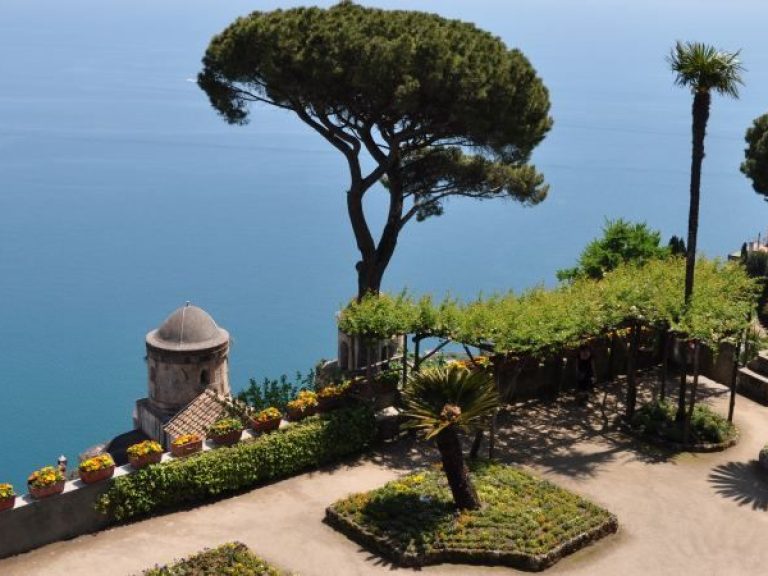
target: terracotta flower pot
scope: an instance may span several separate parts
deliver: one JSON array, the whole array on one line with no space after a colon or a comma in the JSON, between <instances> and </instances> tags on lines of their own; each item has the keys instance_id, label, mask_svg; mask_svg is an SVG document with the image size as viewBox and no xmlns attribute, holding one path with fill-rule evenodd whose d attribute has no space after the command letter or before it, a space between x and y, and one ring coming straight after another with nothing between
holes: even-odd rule
<instances>
[{"instance_id":1,"label":"terracotta flower pot","mask_svg":"<svg viewBox=\"0 0 768 576\"><path fill-rule=\"evenodd\" d=\"M171 445L171 452L173 456L178 457L182 457L190 455L202 451L202 438L200 440L181 445Z\"/></svg>"},{"instance_id":2,"label":"terracotta flower pot","mask_svg":"<svg viewBox=\"0 0 768 576\"><path fill-rule=\"evenodd\" d=\"M345 398L342 396L332 396L330 397L319 397L317 409L321 412L325 412L333 410L338 408L342 406L344 402Z\"/></svg>"},{"instance_id":3,"label":"terracotta flower pot","mask_svg":"<svg viewBox=\"0 0 768 576\"><path fill-rule=\"evenodd\" d=\"M144 468L150 464L155 464L160 462L162 458L162 453L158 452L154 452L138 456L129 456L129 462L134 469L140 469Z\"/></svg>"},{"instance_id":4,"label":"terracotta flower pot","mask_svg":"<svg viewBox=\"0 0 768 576\"><path fill-rule=\"evenodd\" d=\"M280 425L282 418L275 418L271 420L261 421L257 421L252 419L250 422L250 427L254 432L267 433L278 429Z\"/></svg>"},{"instance_id":5,"label":"terracotta flower pot","mask_svg":"<svg viewBox=\"0 0 768 576\"><path fill-rule=\"evenodd\" d=\"M30 495L36 499L43 499L63 492L65 485L65 481L63 480L50 485L41 487L28 486Z\"/></svg>"},{"instance_id":6,"label":"terracotta flower pot","mask_svg":"<svg viewBox=\"0 0 768 576\"><path fill-rule=\"evenodd\" d=\"M115 467L114 465L98 470L87 471L79 470L79 476L81 481L86 484L91 484L105 480L112 477L114 473Z\"/></svg>"},{"instance_id":7,"label":"terracotta flower pot","mask_svg":"<svg viewBox=\"0 0 768 576\"><path fill-rule=\"evenodd\" d=\"M4 498L0 499L0 511L2 511L13 508L15 504L16 496L11 496Z\"/></svg>"},{"instance_id":8,"label":"terracotta flower pot","mask_svg":"<svg viewBox=\"0 0 768 576\"><path fill-rule=\"evenodd\" d=\"M209 437L216 445L225 446L230 446L240 441L242 434L242 430L235 430L223 434Z\"/></svg>"},{"instance_id":9,"label":"terracotta flower pot","mask_svg":"<svg viewBox=\"0 0 768 576\"><path fill-rule=\"evenodd\" d=\"M294 409L288 408L287 413L289 420L294 421L299 421L312 415L316 414L317 410L317 406L313 406L304 410Z\"/></svg>"}]
</instances>

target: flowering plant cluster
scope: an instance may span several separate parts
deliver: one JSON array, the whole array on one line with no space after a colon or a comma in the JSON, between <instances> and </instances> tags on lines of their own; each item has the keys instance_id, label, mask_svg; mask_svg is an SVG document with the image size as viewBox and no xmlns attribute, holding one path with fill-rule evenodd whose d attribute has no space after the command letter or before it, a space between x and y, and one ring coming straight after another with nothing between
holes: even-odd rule
<instances>
[{"instance_id":1,"label":"flowering plant cluster","mask_svg":"<svg viewBox=\"0 0 768 576\"><path fill-rule=\"evenodd\" d=\"M158 442L151 440L148 440L132 445L126 450L129 457L141 457L150 454L163 453L163 448Z\"/></svg>"},{"instance_id":2,"label":"flowering plant cluster","mask_svg":"<svg viewBox=\"0 0 768 576\"><path fill-rule=\"evenodd\" d=\"M43 488L65 481L65 478L63 474L59 469L52 466L47 466L33 472L28 478L28 485L37 488Z\"/></svg>"},{"instance_id":3,"label":"flowering plant cluster","mask_svg":"<svg viewBox=\"0 0 768 576\"><path fill-rule=\"evenodd\" d=\"M243 429L243 424L238 418L224 418L215 422L208 430L208 436L211 437L220 436L231 432L242 431Z\"/></svg>"},{"instance_id":4,"label":"flowering plant cluster","mask_svg":"<svg viewBox=\"0 0 768 576\"><path fill-rule=\"evenodd\" d=\"M351 385L351 381L344 381L339 384L335 385L330 385L320 389L317 393L317 398L323 399L340 397L346 393L350 389Z\"/></svg>"},{"instance_id":5,"label":"flowering plant cluster","mask_svg":"<svg viewBox=\"0 0 768 576\"><path fill-rule=\"evenodd\" d=\"M256 422L265 422L274 420L282 418L282 414L277 408L273 407L269 407L265 409L260 411L252 417L252 420Z\"/></svg>"},{"instance_id":6,"label":"flowering plant cluster","mask_svg":"<svg viewBox=\"0 0 768 576\"><path fill-rule=\"evenodd\" d=\"M298 393L296 398L287 404L287 409L301 412L305 412L317 406L318 405L316 393L308 390L303 390Z\"/></svg>"},{"instance_id":7,"label":"flowering plant cluster","mask_svg":"<svg viewBox=\"0 0 768 576\"><path fill-rule=\"evenodd\" d=\"M475 356L474 359L454 360L450 365L458 366L470 370L486 369L490 367L491 363L490 358L486 356Z\"/></svg>"},{"instance_id":8,"label":"flowering plant cluster","mask_svg":"<svg viewBox=\"0 0 768 576\"><path fill-rule=\"evenodd\" d=\"M172 443L173 446L182 446L184 445L202 441L201 435L196 434L183 434L174 439Z\"/></svg>"},{"instance_id":9,"label":"flowering plant cluster","mask_svg":"<svg viewBox=\"0 0 768 576\"><path fill-rule=\"evenodd\" d=\"M5 499L14 497L16 494L11 484L4 483L0 485L0 499Z\"/></svg>"},{"instance_id":10,"label":"flowering plant cluster","mask_svg":"<svg viewBox=\"0 0 768 576\"><path fill-rule=\"evenodd\" d=\"M106 453L85 460L79 464L79 470L83 472L91 472L106 469L114 466L115 463L111 455Z\"/></svg>"}]
</instances>

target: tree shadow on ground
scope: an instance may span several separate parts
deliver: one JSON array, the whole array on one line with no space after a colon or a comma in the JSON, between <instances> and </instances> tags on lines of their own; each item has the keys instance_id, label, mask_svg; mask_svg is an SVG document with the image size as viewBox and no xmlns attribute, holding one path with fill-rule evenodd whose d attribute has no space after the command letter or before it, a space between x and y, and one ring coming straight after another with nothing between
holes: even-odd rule
<instances>
[{"instance_id":1,"label":"tree shadow on ground","mask_svg":"<svg viewBox=\"0 0 768 576\"><path fill-rule=\"evenodd\" d=\"M641 441L620 430L621 418L625 411L626 378L622 376L610 382L599 384L591 394L586 405L578 405L570 391L562 392L557 398L528 400L512 403L500 412L497 425L494 457L503 462L533 466L560 474L579 477L593 476L605 465L618 459L639 461L650 464L672 462L676 452ZM366 459L383 466L406 471L425 466L439 460L439 455L433 443L426 442L413 435L406 435L398 441L381 446ZM655 371L651 370L638 375L638 408L658 396L660 385ZM728 394L728 388L701 378L697 393L697 402L704 402ZM673 403L677 401L679 377L670 374L666 388L666 399ZM486 434L480 456L487 455L488 439ZM464 440L466 449L473 438L467 436Z\"/></svg>"},{"instance_id":2,"label":"tree shadow on ground","mask_svg":"<svg viewBox=\"0 0 768 576\"><path fill-rule=\"evenodd\" d=\"M708 479L716 492L725 498L731 499L737 502L739 506L750 506L754 510L768 511L768 479L765 473L756 461L746 462L731 462L716 466L710 473Z\"/></svg>"},{"instance_id":3,"label":"tree shadow on ground","mask_svg":"<svg viewBox=\"0 0 768 576\"><path fill-rule=\"evenodd\" d=\"M388 442L381 445L372 453L366 457L367 461L389 468L406 471L425 467L439 460L439 455L435 443L426 441L413 432L401 436L397 441Z\"/></svg>"},{"instance_id":4,"label":"tree shadow on ground","mask_svg":"<svg viewBox=\"0 0 768 576\"><path fill-rule=\"evenodd\" d=\"M502 460L541 467L560 474L575 476L591 476L606 464L619 458L638 460L648 463L668 462L675 452L644 443L623 432L619 426L625 409L623 401L626 386L625 377L610 382L601 384L592 392L586 405L578 406L571 393L563 393L558 398L547 400L529 400L512 404L500 414L497 441L497 457ZM652 399L658 385L654 373L650 372L640 376L638 380L638 406ZM703 399L707 393L706 386L701 386ZM670 382L667 389L675 392L675 386Z\"/></svg>"}]
</instances>

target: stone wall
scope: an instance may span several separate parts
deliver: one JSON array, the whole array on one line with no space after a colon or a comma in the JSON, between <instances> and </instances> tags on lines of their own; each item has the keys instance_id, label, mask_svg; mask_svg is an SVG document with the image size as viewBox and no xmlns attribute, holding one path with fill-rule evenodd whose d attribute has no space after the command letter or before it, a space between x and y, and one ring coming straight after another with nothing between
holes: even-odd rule
<instances>
[{"instance_id":1,"label":"stone wall","mask_svg":"<svg viewBox=\"0 0 768 576\"><path fill-rule=\"evenodd\" d=\"M97 500L109 488L109 482L86 485L79 481L68 481L64 493L37 501L26 495L17 499L15 507L0 513L0 559L25 552L53 542L69 539L103 529L110 524L109 518L97 512L94 507ZM125 473L124 469L115 473Z\"/></svg>"},{"instance_id":2,"label":"stone wall","mask_svg":"<svg viewBox=\"0 0 768 576\"><path fill-rule=\"evenodd\" d=\"M64 493L39 500L34 499L27 494L17 498L14 508L0 512L0 559L26 552L45 545L98 531L108 527L114 522L107 516L99 513L95 510L95 505L100 496L109 489L110 480L88 485L78 480L66 482ZM134 469L129 464L115 469L115 477L133 473ZM253 438L256 434L246 429L242 434L242 440ZM203 451L217 448L211 441L204 441ZM165 461L174 459L168 452L161 457ZM282 426L291 425L283 421Z\"/></svg>"}]
</instances>

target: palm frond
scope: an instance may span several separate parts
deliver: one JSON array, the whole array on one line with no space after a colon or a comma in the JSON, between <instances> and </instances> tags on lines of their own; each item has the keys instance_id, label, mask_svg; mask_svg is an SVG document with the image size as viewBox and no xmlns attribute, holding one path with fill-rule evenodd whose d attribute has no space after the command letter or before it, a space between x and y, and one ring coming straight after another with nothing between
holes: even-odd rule
<instances>
[{"instance_id":1,"label":"palm frond","mask_svg":"<svg viewBox=\"0 0 768 576\"><path fill-rule=\"evenodd\" d=\"M720 94L738 98L738 87L743 84L741 73L745 70L739 59L740 51L730 52L719 50L710 45L694 42L677 42L667 59L672 70L676 73L675 84L690 88L694 92L708 92L712 90Z\"/></svg>"},{"instance_id":2,"label":"palm frond","mask_svg":"<svg viewBox=\"0 0 768 576\"><path fill-rule=\"evenodd\" d=\"M480 424L489 417L499 404L498 392L491 376L483 371L470 371L465 368L453 365L442 368L429 368L412 374L403 392L403 399L406 409L407 427L424 431L427 438L433 438L449 426L455 426L466 429Z\"/></svg>"}]
</instances>

